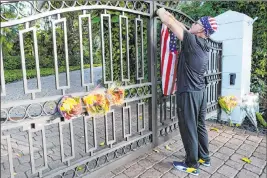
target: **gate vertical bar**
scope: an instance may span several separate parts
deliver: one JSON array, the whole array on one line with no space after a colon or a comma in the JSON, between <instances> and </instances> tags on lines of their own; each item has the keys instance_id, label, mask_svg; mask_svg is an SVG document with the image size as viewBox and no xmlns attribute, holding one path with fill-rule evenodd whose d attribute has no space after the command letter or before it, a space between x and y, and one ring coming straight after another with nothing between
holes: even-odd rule
<instances>
[{"instance_id":1,"label":"gate vertical bar","mask_svg":"<svg viewBox=\"0 0 267 178\"><path fill-rule=\"evenodd\" d=\"M218 80L217 89L217 95L218 93L216 100L216 101L219 106L218 100L220 96L221 98L222 92L221 94L222 78L222 62L223 46L221 42L219 45L219 48L221 48L221 51L219 51L219 56L217 66L218 64L218 70L219 76L217 76L217 82ZM221 107L218 106L217 109L217 121L221 121L221 114L222 110Z\"/></svg>"},{"instance_id":2,"label":"gate vertical bar","mask_svg":"<svg viewBox=\"0 0 267 178\"><path fill-rule=\"evenodd\" d=\"M154 13L156 9L156 3L153 1L149 3L151 3L150 10L150 17L148 26L149 26L148 30L149 36L148 40L149 48L148 46L149 64L150 70L149 77L151 81L152 85L152 98L150 102L151 102L149 106L149 111L151 115L151 117L149 121L149 129L152 130L152 137L153 145L155 148L158 144L158 125L157 118L158 120L157 113L157 86L156 59L156 43L155 45L156 37L156 24L156 19L154 15Z\"/></svg>"}]
</instances>

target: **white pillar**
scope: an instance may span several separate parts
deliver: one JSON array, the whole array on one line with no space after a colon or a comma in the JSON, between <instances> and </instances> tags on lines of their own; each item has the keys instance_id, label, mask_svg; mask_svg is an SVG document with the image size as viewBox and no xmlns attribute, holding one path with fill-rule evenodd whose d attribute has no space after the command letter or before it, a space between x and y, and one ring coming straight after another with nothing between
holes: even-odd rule
<instances>
[{"instance_id":1,"label":"white pillar","mask_svg":"<svg viewBox=\"0 0 267 178\"><path fill-rule=\"evenodd\" d=\"M222 71L222 96L230 95L234 95L241 101L242 97L246 94L250 92L251 65L252 43L253 23L253 19L246 15L238 12L232 11L228 11L216 17L218 25L218 31L210 37L217 41L222 41L223 43ZM241 107L236 107L233 112L231 116L232 122L240 124L244 118L244 114L240 108ZM230 82L230 74L236 74L235 84L231 85ZM228 119L226 115L222 113L222 119L224 120Z\"/></svg>"}]
</instances>

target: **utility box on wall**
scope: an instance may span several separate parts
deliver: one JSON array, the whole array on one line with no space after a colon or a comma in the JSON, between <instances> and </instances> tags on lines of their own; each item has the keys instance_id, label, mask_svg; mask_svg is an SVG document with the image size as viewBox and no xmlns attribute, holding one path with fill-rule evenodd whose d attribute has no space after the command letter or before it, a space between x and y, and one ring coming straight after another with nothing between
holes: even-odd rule
<instances>
[{"instance_id":1,"label":"utility box on wall","mask_svg":"<svg viewBox=\"0 0 267 178\"><path fill-rule=\"evenodd\" d=\"M212 39L223 42L222 72L222 96L232 95L236 96L239 100L241 102L243 96L250 92L251 66L252 45L253 23L253 19L246 15L238 12L232 11L228 11L216 17L215 18L218 24L218 30L215 34L211 36ZM245 115L238 105L234 110L231 116L232 122L240 124L243 120ZM227 120L228 116L223 112L221 116L222 120Z\"/></svg>"}]
</instances>

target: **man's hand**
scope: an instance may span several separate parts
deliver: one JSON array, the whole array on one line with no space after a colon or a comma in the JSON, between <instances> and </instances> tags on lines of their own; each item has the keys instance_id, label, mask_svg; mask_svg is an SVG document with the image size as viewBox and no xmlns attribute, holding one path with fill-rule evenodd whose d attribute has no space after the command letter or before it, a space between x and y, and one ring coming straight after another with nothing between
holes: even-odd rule
<instances>
[{"instance_id":1,"label":"man's hand","mask_svg":"<svg viewBox=\"0 0 267 178\"><path fill-rule=\"evenodd\" d=\"M160 14L166 13L169 17L173 18L173 20L175 20L177 24L181 26L184 30L188 30L187 29L183 23L174 18L172 14L171 14L163 8L161 8L157 10L156 13L159 17L159 13Z\"/></svg>"},{"instance_id":2,"label":"man's hand","mask_svg":"<svg viewBox=\"0 0 267 178\"><path fill-rule=\"evenodd\" d=\"M173 15L168 12L163 8L161 8L157 10L157 13L159 17L163 24L164 23L178 38L179 39L182 41L183 41L183 35L185 27L181 27L180 22L175 19Z\"/></svg>"},{"instance_id":3,"label":"man's hand","mask_svg":"<svg viewBox=\"0 0 267 178\"><path fill-rule=\"evenodd\" d=\"M162 16L162 14L166 12L167 11L163 8L161 8L157 10L157 14L159 17L161 13Z\"/></svg>"}]
</instances>

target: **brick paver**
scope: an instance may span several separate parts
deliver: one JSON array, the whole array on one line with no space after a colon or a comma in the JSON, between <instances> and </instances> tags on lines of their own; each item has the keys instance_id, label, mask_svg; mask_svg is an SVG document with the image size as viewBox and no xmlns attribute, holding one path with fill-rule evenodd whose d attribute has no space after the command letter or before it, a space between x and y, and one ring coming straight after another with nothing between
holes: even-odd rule
<instances>
[{"instance_id":1,"label":"brick paver","mask_svg":"<svg viewBox=\"0 0 267 178\"><path fill-rule=\"evenodd\" d=\"M212 165L208 167L201 166L199 178L251 178L255 177L262 178L266 178L266 138L261 135L252 134L243 130L224 126L224 127L214 124L207 125L210 141L209 147ZM101 175L97 178L177 178L193 178L195 176L176 170L172 165L172 160L182 161L185 157L185 151L178 131L177 131L177 136L160 145L156 148L159 152L151 151L124 165L106 173L106 175ZM21 155L13 158L14 170L19 173L15 177L31 177L30 163L29 150L23 149ZM47 149L48 161L54 163L49 165L50 170L62 165L60 154L60 149L53 146L59 143L59 138L51 135L47 139ZM34 154L37 165L41 164L42 155L40 151ZM7 171L8 173L8 165L6 165L6 161L1 160L1 174ZM78 145L84 145L84 138L76 138L76 135L74 140L82 143ZM48 135L54 132L58 132L58 128L47 128L51 132L47 132ZM241 160L244 157L248 157L252 162L249 164ZM20 147L20 141L18 140L16 142L12 143L14 147ZM41 136L37 134L33 135L34 140L40 140ZM220 128L219 132L208 130L212 127ZM167 150L164 146L168 145L172 150ZM19 139L25 137L28 135L19 135ZM75 147L75 149L85 149L82 147ZM28 148L28 144L22 148ZM25 174L21 174L20 172L25 172Z\"/></svg>"},{"instance_id":2,"label":"brick paver","mask_svg":"<svg viewBox=\"0 0 267 178\"><path fill-rule=\"evenodd\" d=\"M139 175L141 175L139 174L145 171L145 168L144 168L138 164L135 164L123 172L129 177L135 177Z\"/></svg>"},{"instance_id":3,"label":"brick paver","mask_svg":"<svg viewBox=\"0 0 267 178\"><path fill-rule=\"evenodd\" d=\"M116 176L117 175L123 172L126 168L124 166L120 166L122 167L119 167L112 171L112 174L113 172Z\"/></svg>"},{"instance_id":4,"label":"brick paver","mask_svg":"<svg viewBox=\"0 0 267 178\"><path fill-rule=\"evenodd\" d=\"M238 163L244 164L242 163L245 163L241 160L244 156L237 153L235 153L229 158L232 160Z\"/></svg>"},{"instance_id":5,"label":"brick paver","mask_svg":"<svg viewBox=\"0 0 267 178\"><path fill-rule=\"evenodd\" d=\"M171 159L166 159L154 165L153 168L164 174L165 173L172 169L173 167L172 162L175 158Z\"/></svg>"},{"instance_id":6,"label":"brick paver","mask_svg":"<svg viewBox=\"0 0 267 178\"><path fill-rule=\"evenodd\" d=\"M122 173L120 174L115 176L114 178L127 178L129 177Z\"/></svg>"},{"instance_id":7,"label":"brick paver","mask_svg":"<svg viewBox=\"0 0 267 178\"><path fill-rule=\"evenodd\" d=\"M230 156L219 152L216 152L213 156L222 160L223 161L224 161L228 160Z\"/></svg>"},{"instance_id":8,"label":"brick paver","mask_svg":"<svg viewBox=\"0 0 267 178\"><path fill-rule=\"evenodd\" d=\"M188 174L184 172L178 171L178 170L174 168L169 171L177 177L182 178L183 178L187 176L188 176Z\"/></svg>"},{"instance_id":9,"label":"brick paver","mask_svg":"<svg viewBox=\"0 0 267 178\"><path fill-rule=\"evenodd\" d=\"M264 160L254 157L252 157L250 158L252 162L251 163L251 164L256 166L262 169L264 168L266 164L266 160Z\"/></svg>"},{"instance_id":10,"label":"brick paver","mask_svg":"<svg viewBox=\"0 0 267 178\"><path fill-rule=\"evenodd\" d=\"M243 141L236 138L231 138L233 139L229 140L227 144L240 146L243 142Z\"/></svg>"},{"instance_id":11,"label":"brick paver","mask_svg":"<svg viewBox=\"0 0 267 178\"><path fill-rule=\"evenodd\" d=\"M153 168L149 168L151 169L148 169L145 173L140 176L140 178L160 178L162 175L162 173L157 170Z\"/></svg>"},{"instance_id":12,"label":"brick paver","mask_svg":"<svg viewBox=\"0 0 267 178\"><path fill-rule=\"evenodd\" d=\"M223 165L220 169L219 167L218 173L225 175L227 177L231 178L235 177L235 175L239 172L237 170L227 165Z\"/></svg>"},{"instance_id":13,"label":"brick paver","mask_svg":"<svg viewBox=\"0 0 267 178\"><path fill-rule=\"evenodd\" d=\"M177 178L177 176L175 176L175 175L168 172L161 177L162 178Z\"/></svg>"},{"instance_id":14,"label":"brick paver","mask_svg":"<svg viewBox=\"0 0 267 178\"><path fill-rule=\"evenodd\" d=\"M267 176L266 172L265 174L264 172L260 177L261 178L266 178Z\"/></svg>"},{"instance_id":15,"label":"brick paver","mask_svg":"<svg viewBox=\"0 0 267 178\"><path fill-rule=\"evenodd\" d=\"M219 152L227 156L231 156L235 151L235 150L225 147L223 147L217 152Z\"/></svg>"},{"instance_id":16,"label":"brick paver","mask_svg":"<svg viewBox=\"0 0 267 178\"><path fill-rule=\"evenodd\" d=\"M211 157L212 165L213 166L207 167L202 167L200 168L208 173L213 174L223 165L223 161L220 159L215 157Z\"/></svg>"},{"instance_id":17,"label":"brick paver","mask_svg":"<svg viewBox=\"0 0 267 178\"><path fill-rule=\"evenodd\" d=\"M263 136L249 135L250 133L243 130L229 127L216 127L221 128L218 132L209 130L210 145L209 146L212 166L208 167L200 166L200 175L197 177L204 178L241 178L245 177L252 178L266 178L266 140ZM158 147L159 153L151 152L142 159L138 159L137 164L130 165L127 169L123 168L116 169L113 173L118 174L116 178L134 177L137 178L158 178L156 177L165 178L193 178L194 176L177 170L171 165L173 160L183 161L185 154L180 136L176 137ZM244 157L248 157L252 162L249 164L241 160ZM172 150L166 150L164 146L168 145ZM217 126L213 124L206 129Z\"/></svg>"},{"instance_id":18,"label":"brick paver","mask_svg":"<svg viewBox=\"0 0 267 178\"><path fill-rule=\"evenodd\" d=\"M236 177L239 178L245 178L243 177L252 178L256 178L260 177L256 174L245 169L242 170L238 173Z\"/></svg>"},{"instance_id":19,"label":"brick paver","mask_svg":"<svg viewBox=\"0 0 267 178\"><path fill-rule=\"evenodd\" d=\"M109 173L102 176L99 176L99 178L107 178L114 177L116 175L111 172L109 172Z\"/></svg>"},{"instance_id":20,"label":"brick paver","mask_svg":"<svg viewBox=\"0 0 267 178\"><path fill-rule=\"evenodd\" d=\"M204 171L202 171L200 175L199 173L199 176L196 177L200 178L210 178L211 176L212 175ZM189 175L189 178L194 178L197 176L191 175Z\"/></svg>"},{"instance_id":21,"label":"brick paver","mask_svg":"<svg viewBox=\"0 0 267 178\"><path fill-rule=\"evenodd\" d=\"M252 135L248 137L248 141L249 140L256 143L260 143L262 139L261 137L253 136Z\"/></svg>"},{"instance_id":22,"label":"brick paver","mask_svg":"<svg viewBox=\"0 0 267 178\"><path fill-rule=\"evenodd\" d=\"M257 157L258 158L264 160L266 160L267 155L265 155L267 154L263 152L259 152L255 151L253 154L253 156Z\"/></svg>"},{"instance_id":23,"label":"brick paver","mask_svg":"<svg viewBox=\"0 0 267 178\"><path fill-rule=\"evenodd\" d=\"M246 169L252 172L258 174L256 175L260 175L261 174L263 170L260 168L251 164L247 164L243 167Z\"/></svg>"},{"instance_id":24,"label":"brick paver","mask_svg":"<svg viewBox=\"0 0 267 178\"><path fill-rule=\"evenodd\" d=\"M232 160L230 160L230 159L226 161L225 164L237 170L241 170L243 167L245 163L243 162L236 162Z\"/></svg>"},{"instance_id":25,"label":"brick paver","mask_svg":"<svg viewBox=\"0 0 267 178\"><path fill-rule=\"evenodd\" d=\"M266 154L266 147L260 146L255 150L255 151L259 152L263 154Z\"/></svg>"},{"instance_id":26,"label":"brick paver","mask_svg":"<svg viewBox=\"0 0 267 178\"><path fill-rule=\"evenodd\" d=\"M217 173L215 173L210 177L213 178L227 178L227 177L223 175L216 172Z\"/></svg>"}]
</instances>

